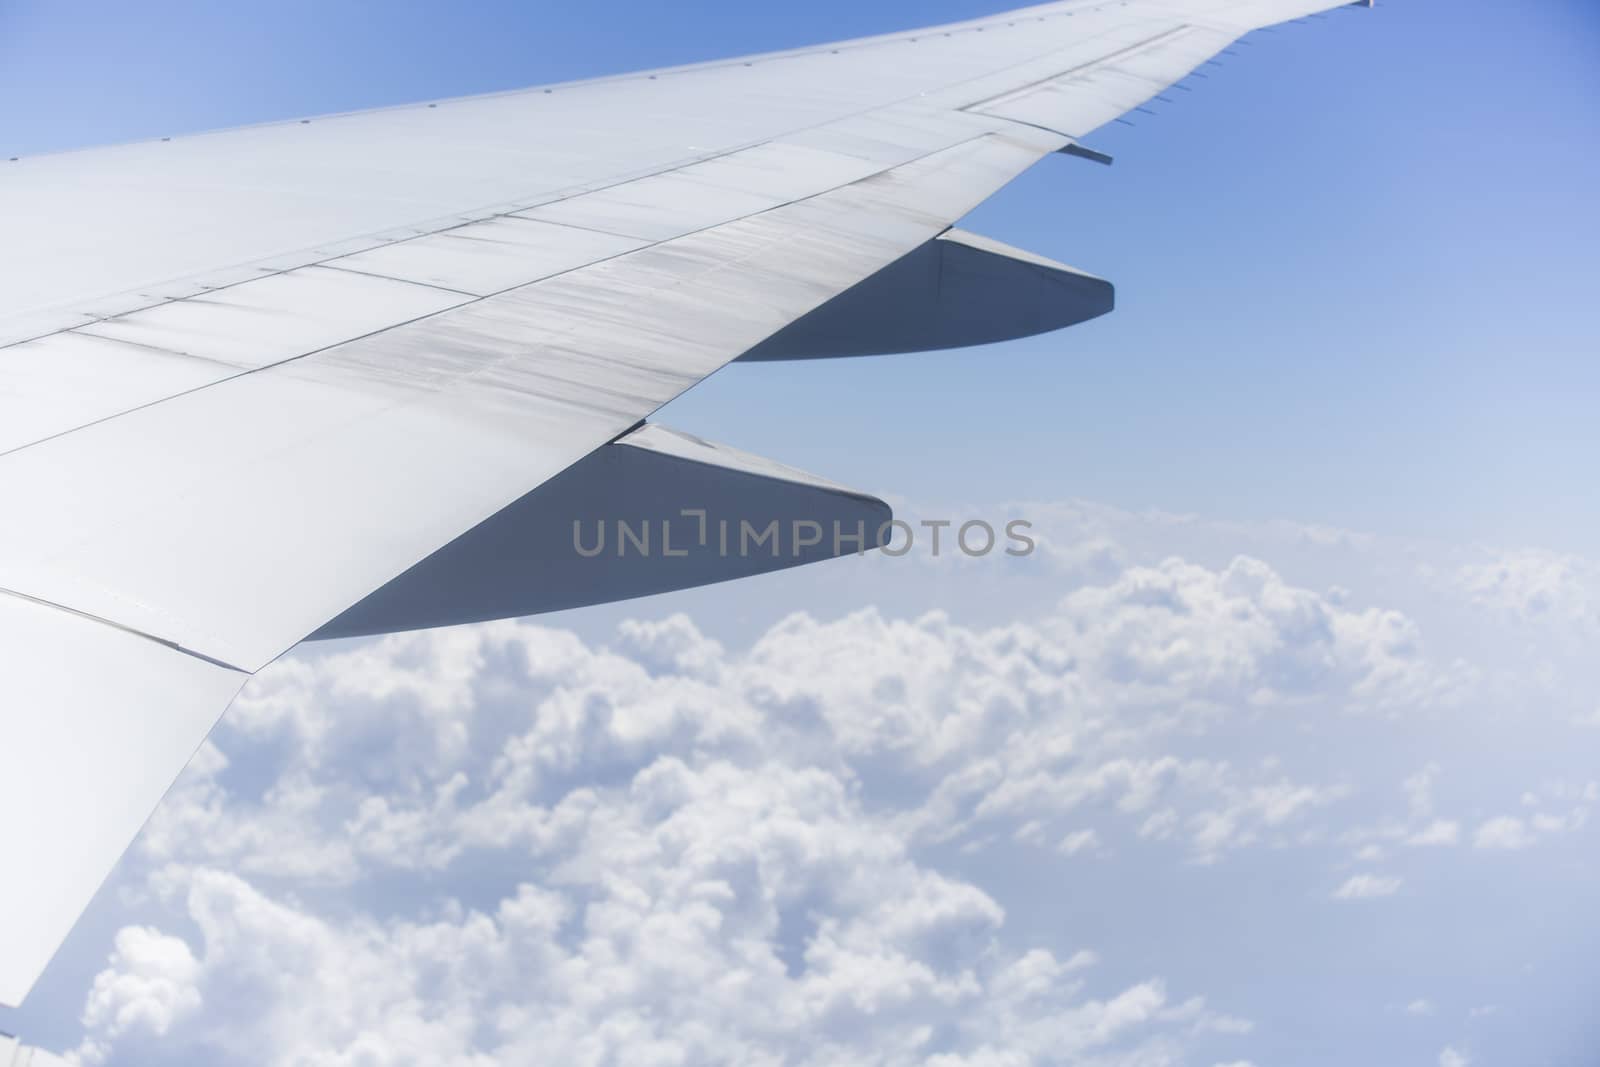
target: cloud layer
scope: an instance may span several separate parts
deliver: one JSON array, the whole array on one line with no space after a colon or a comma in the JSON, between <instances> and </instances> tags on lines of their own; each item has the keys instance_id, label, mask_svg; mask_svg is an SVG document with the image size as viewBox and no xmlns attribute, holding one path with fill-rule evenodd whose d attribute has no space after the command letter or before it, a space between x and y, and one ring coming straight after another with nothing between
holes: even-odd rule
<instances>
[{"instance_id":1,"label":"cloud layer","mask_svg":"<svg viewBox=\"0 0 1600 1067\"><path fill-rule=\"evenodd\" d=\"M1243 555L1209 565L1101 539L1089 555L1052 550L1041 577L1059 588L1052 605L1030 618L976 627L938 610L899 618L871 608L829 618L794 613L736 646L711 639L684 615L624 622L601 642L526 621L409 635L300 653L252 683L147 829L121 880L125 924L85 1000L81 1061L365 1065L555 1062L579 1064L1180 1064L1240 1060L1258 1027L1250 1009L1155 968L1129 970L1093 923L1037 924L1039 896L1020 893L1016 872L1133 861L1149 869L1240 871L1291 853L1323 884L1298 907L1366 910L1423 892L1401 854L1516 851L1582 831L1598 787L1581 779L1544 782L1501 813L1446 809L1438 764L1415 765L1380 788L1296 739L1466 714L1482 676L1477 666L1430 646L1416 619L1393 607L1293 584L1261 560Z\"/></svg>"}]
</instances>

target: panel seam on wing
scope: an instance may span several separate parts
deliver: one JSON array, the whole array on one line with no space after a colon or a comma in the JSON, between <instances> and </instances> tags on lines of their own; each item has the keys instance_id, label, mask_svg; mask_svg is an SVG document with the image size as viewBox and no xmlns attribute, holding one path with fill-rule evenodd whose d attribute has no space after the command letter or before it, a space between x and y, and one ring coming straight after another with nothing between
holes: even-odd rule
<instances>
[{"instance_id":1,"label":"panel seam on wing","mask_svg":"<svg viewBox=\"0 0 1600 1067\"><path fill-rule=\"evenodd\" d=\"M5 596L64 613L145 640L162 647L208 664L248 676L253 673L247 669L187 647L177 642L111 619L17 590L8 588L0 588L0 596Z\"/></svg>"},{"instance_id":2,"label":"panel seam on wing","mask_svg":"<svg viewBox=\"0 0 1600 1067\"><path fill-rule=\"evenodd\" d=\"M1085 73L1110 65L1175 37L1192 33L1194 26L1183 24L1117 51L1071 68L1056 72L1027 84L963 106L960 110L971 112L977 109L1001 105L1015 99L1019 99L1040 88L1066 78Z\"/></svg>"}]
</instances>

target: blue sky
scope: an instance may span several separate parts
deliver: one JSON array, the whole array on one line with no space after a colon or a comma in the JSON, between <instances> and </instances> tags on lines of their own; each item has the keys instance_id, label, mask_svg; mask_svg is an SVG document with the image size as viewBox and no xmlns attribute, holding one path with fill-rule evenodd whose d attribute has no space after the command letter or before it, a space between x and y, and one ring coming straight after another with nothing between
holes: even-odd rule
<instances>
[{"instance_id":1,"label":"blue sky","mask_svg":"<svg viewBox=\"0 0 1600 1067\"><path fill-rule=\"evenodd\" d=\"M963 225L1111 278L1120 290L1115 314L1062 334L969 352L729 369L670 406L661 421L888 495L914 512L1028 513L1048 544L1032 561L854 563L503 627L311 648L253 685L22 1011L0 1028L112 1063L429 1062L422 1050L553 1048L620 1018L639 1025L620 1050L686 1048L688 1059L897 1062L917 1025L955 1015L935 1039L976 1067L984 1047L1103 1064L1589 1064L1600 1039L1587 1015L1600 951L1592 811L1600 802L1600 504L1591 488L1600 442L1593 250L1600 245L1600 13L1589 3L1390 2L1260 34L1156 114L1096 136L1115 167L1047 159ZM644 4L37 4L0 1L0 155L8 156L668 65L979 15L1004 6L978 3ZM637 898L677 922L683 970L744 975L751 1000L677 994L622 913ZM687 920L718 899L723 929L772 942L789 979L765 973ZM906 998L878 1011L827 943L873 957ZM495 960L450 971L475 945L470 909L501 915ZM806 996L845 1002L788 1031L757 1009ZM582 975L642 980L632 999L584 1001ZM570 911L553 927L495 911L522 883L538 889L515 914ZM702 860L731 841L752 843L757 859ZM695 861L655 856L664 839L693 841ZM965 974L976 991L957 995L925 976ZM528 759L527 791L492 804ZM873 911L872 896L910 901L899 918ZM413 1025L417 1002L447 1013Z\"/></svg>"}]
</instances>

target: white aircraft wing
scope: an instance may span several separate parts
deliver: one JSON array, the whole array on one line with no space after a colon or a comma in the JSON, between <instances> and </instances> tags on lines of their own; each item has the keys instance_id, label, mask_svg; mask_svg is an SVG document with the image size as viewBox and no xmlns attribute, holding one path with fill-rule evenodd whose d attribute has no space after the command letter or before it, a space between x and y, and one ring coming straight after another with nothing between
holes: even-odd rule
<instances>
[{"instance_id":1,"label":"white aircraft wing","mask_svg":"<svg viewBox=\"0 0 1600 1067\"><path fill-rule=\"evenodd\" d=\"M507 584L483 573L485 544L515 552L513 535L610 502L668 509L681 485L725 505L785 515L814 506L861 522L888 514L880 503L767 462L638 425L656 409L733 359L809 357L969 343L1075 322L1110 309L1110 286L1070 268L949 230L952 223L1049 152L1080 149L1079 139L1163 90L1250 29L1340 6L1327 0L1069 0L963 24L653 73L0 162L0 902L0 1003L18 1003L178 773L246 678L303 639L519 613L730 577L704 556L674 574L594 571L593 584L544 560L506 560ZM461 579L482 589L444 605L429 599Z\"/></svg>"}]
</instances>

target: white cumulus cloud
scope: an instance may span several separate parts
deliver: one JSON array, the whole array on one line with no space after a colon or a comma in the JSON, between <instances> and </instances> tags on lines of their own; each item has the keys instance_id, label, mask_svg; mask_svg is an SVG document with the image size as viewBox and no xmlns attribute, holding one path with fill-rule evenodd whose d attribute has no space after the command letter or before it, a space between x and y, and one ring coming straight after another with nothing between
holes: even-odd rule
<instances>
[{"instance_id":1,"label":"white cumulus cloud","mask_svg":"<svg viewBox=\"0 0 1600 1067\"><path fill-rule=\"evenodd\" d=\"M1122 519L1084 511L1089 537L1048 540L1059 588L1036 614L978 626L954 610L798 612L750 634L709 636L684 615L626 621L598 640L551 626L510 622L307 649L262 672L150 823L125 871L127 922L84 1003L82 1058L141 1065L169 1058L257 1065L580 1063L929 1064L941 1067L1234 1063L1261 1012L1205 994L1140 953L1105 944L1107 915L1178 921L1195 902L1161 884L1178 871L1226 902L1271 864L1316 909L1327 908L1318 872L1360 853L1364 867L1332 891L1341 900L1394 896L1403 879L1369 868L1404 861L1406 896L1372 917L1441 891L1424 867L1461 841L1548 839L1581 830L1600 785L1544 784L1507 828L1460 809L1431 750L1383 760L1396 723L1460 714L1478 670L1432 654L1421 623L1350 582L1298 583L1252 555L1229 551L1205 563L1119 544L1107 531ZM1339 532L1288 526L1272 535L1307 553L1366 550ZM1323 750L1334 727L1360 739L1342 755ZM1060 906L1042 916L1013 906L1028 895ZM1381 765L1374 793L1360 779L1369 757ZM1154 527L1192 531L1195 521L1165 516ZM1136 880L1114 874L1137 857Z\"/></svg>"},{"instance_id":2,"label":"white cumulus cloud","mask_svg":"<svg viewBox=\"0 0 1600 1067\"><path fill-rule=\"evenodd\" d=\"M1333 895L1336 899L1347 900L1380 898L1394 895L1401 888L1402 880L1399 876L1364 874L1353 875L1335 890Z\"/></svg>"},{"instance_id":3,"label":"white cumulus cloud","mask_svg":"<svg viewBox=\"0 0 1600 1067\"><path fill-rule=\"evenodd\" d=\"M95 1036L81 1047L78 1054L91 1064L104 1058L108 1043L126 1035L139 1034L162 1037L177 1023L201 1008L203 999L198 984L202 968L185 941L145 926L128 926L118 932L108 967L96 976L83 1010L83 1024Z\"/></svg>"}]
</instances>

